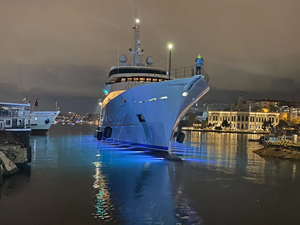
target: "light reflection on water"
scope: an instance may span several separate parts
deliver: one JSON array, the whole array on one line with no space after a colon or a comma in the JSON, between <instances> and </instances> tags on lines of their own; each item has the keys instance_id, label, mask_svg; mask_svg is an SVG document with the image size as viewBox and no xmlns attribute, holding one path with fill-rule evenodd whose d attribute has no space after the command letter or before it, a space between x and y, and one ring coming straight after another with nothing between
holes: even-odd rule
<instances>
[{"instance_id":1,"label":"light reflection on water","mask_svg":"<svg viewBox=\"0 0 300 225\"><path fill-rule=\"evenodd\" d=\"M261 147L257 142L247 142L249 138L259 138L260 135L227 134L190 132L186 134L186 142L182 144L173 144L172 153L185 159L182 163L163 160L154 156L135 149L128 149L109 145L99 142L92 136L94 129L89 127L68 126L70 127L54 126L48 136L32 136L31 143L33 150L33 158L31 166L31 172L15 176L5 182L0 191L0 224L73 224L224 224L300 224L300 220L297 216L297 206L300 199L298 193L299 181L298 162L274 159L264 159L251 152ZM27 203L25 208L21 203Z\"/></svg>"},{"instance_id":2,"label":"light reflection on water","mask_svg":"<svg viewBox=\"0 0 300 225\"><path fill-rule=\"evenodd\" d=\"M112 203L111 204L110 194L108 189L107 182L105 179L105 174L104 176L101 170L101 161L96 161L98 162L94 162L95 168L95 173L94 177L95 181L93 187L95 190L96 203L95 204L96 211L93 214L95 218L97 218L105 220L112 220L112 213L111 213L114 209L114 207ZM97 154L98 157L100 157L100 154Z\"/></svg>"}]
</instances>

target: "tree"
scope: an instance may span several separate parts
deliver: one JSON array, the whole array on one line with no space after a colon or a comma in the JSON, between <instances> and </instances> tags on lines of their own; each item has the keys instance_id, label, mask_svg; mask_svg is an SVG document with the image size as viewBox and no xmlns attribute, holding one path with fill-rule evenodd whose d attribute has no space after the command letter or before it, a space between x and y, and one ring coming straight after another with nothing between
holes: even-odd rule
<instances>
[{"instance_id":1,"label":"tree","mask_svg":"<svg viewBox=\"0 0 300 225\"><path fill-rule=\"evenodd\" d=\"M288 127L288 125L286 121L282 120L280 120L277 126L279 126L277 127L281 129L287 127Z\"/></svg>"},{"instance_id":2,"label":"tree","mask_svg":"<svg viewBox=\"0 0 300 225\"><path fill-rule=\"evenodd\" d=\"M208 118L205 118L207 119L203 121L201 125L202 128L204 128L208 127Z\"/></svg>"},{"instance_id":3,"label":"tree","mask_svg":"<svg viewBox=\"0 0 300 225\"><path fill-rule=\"evenodd\" d=\"M230 127L230 125L227 120L224 120L222 123L222 127L227 127L225 128Z\"/></svg>"},{"instance_id":4,"label":"tree","mask_svg":"<svg viewBox=\"0 0 300 225\"><path fill-rule=\"evenodd\" d=\"M267 128L272 128L273 126L271 120L267 121L264 121L262 127L265 131Z\"/></svg>"}]
</instances>

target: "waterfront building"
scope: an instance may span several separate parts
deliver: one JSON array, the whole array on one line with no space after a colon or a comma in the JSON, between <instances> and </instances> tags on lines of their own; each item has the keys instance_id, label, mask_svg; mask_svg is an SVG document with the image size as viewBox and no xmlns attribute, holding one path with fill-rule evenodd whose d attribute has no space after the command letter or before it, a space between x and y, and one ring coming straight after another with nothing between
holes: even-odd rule
<instances>
[{"instance_id":1,"label":"waterfront building","mask_svg":"<svg viewBox=\"0 0 300 225\"><path fill-rule=\"evenodd\" d=\"M210 124L216 127L221 126L224 121L226 121L230 124L230 128L232 129L245 130L263 130L263 125L265 121L271 121L272 125L275 126L279 123L279 114L281 113L271 112L260 112L238 111L209 111L208 114L208 124Z\"/></svg>"},{"instance_id":2,"label":"waterfront building","mask_svg":"<svg viewBox=\"0 0 300 225\"><path fill-rule=\"evenodd\" d=\"M287 106L283 106L281 107L280 108L280 120L290 121L294 123L299 124L300 122L300 107Z\"/></svg>"}]
</instances>

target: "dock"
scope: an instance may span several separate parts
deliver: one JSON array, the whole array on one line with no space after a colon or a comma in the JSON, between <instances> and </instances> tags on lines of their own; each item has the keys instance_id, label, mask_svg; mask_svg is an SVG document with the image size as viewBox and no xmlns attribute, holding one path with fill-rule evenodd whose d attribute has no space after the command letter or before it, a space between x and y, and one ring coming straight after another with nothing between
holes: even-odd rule
<instances>
[{"instance_id":1,"label":"dock","mask_svg":"<svg viewBox=\"0 0 300 225\"><path fill-rule=\"evenodd\" d=\"M30 162L31 154L31 147L26 143L29 143L29 137L25 140L23 136L22 140L12 133L7 131L0 131L0 179L2 178L1 177L6 175L7 176L13 175L15 173L19 170L18 166L24 164L28 162Z\"/></svg>"}]
</instances>

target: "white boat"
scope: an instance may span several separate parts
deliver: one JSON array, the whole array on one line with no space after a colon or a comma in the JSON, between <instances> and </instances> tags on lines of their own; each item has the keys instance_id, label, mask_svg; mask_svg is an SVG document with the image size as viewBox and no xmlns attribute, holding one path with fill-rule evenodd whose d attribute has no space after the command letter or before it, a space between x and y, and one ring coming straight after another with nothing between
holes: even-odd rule
<instances>
[{"instance_id":1,"label":"white boat","mask_svg":"<svg viewBox=\"0 0 300 225\"><path fill-rule=\"evenodd\" d=\"M170 71L153 67L153 61L151 57L147 57L145 65L140 61L144 51L140 49L139 28L137 21L134 27L135 31L135 43L134 50L129 49L129 53L133 56L133 63L127 63L127 58L124 54L120 56L118 67L112 67L108 77L104 91L103 101L100 102L101 106L100 117L100 126L98 130L98 139L113 143L126 144L142 147L149 149L167 151L169 147L176 128L179 122L189 108L193 105L205 94L209 91L209 86L207 82L207 75L196 75L185 78L175 79L171 76ZM180 132L176 140L181 143L184 138L184 134ZM179 74L172 73L174 76Z\"/></svg>"},{"instance_id":2,"label":"white boat","mask_svg":"<svg viewBox=\"0 0 300 225\"><path fill-rule=\"evenodd\" d=\"M36 132L47 132L50 128L52 124L53 124L55 119L58 115L61 112L59 111L35 111L31 112L31 117L30 121L31 125L31 129L33 133Z\"/></svg>"},{"instance_id":3,"label":"white boat","mask_svg":"<svg viewBox=\"0 0 300 225\"><path fill-rule=\"evenodd\" d=\"M0 102L0 130L4 130L17 133L24 132L29 133L31 132L30 121L30 104L12 103L10 103Z\"/></svg>"}]
</instances>

